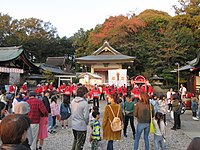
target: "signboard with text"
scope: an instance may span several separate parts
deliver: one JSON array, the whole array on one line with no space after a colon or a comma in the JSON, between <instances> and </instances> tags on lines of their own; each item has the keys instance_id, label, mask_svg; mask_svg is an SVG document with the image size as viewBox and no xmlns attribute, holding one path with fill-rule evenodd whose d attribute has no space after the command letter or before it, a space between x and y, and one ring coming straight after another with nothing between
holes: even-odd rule
<instances>
[{"instance_id":1,"label":"signboard with text","mask_svg":"<svg viewBox=\"0 0 200 150\"><path fill-rule=\"evenodd\" d=\"M114 70L108 70L108 81L110 85L114 85L120 87L118 86L123 86L124 84L127 85L127 69L116 69Z\"/></svg>"}]
</instances>

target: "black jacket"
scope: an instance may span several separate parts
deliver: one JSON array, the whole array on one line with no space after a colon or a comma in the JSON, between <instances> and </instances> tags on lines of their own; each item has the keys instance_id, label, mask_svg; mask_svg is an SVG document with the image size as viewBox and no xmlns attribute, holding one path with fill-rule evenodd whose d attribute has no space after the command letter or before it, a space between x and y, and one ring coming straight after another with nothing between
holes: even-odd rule
<instances>
[{"instance_id":1,"label":"black jacket","mask_svg":"<svg viewBox=\"0 0 200 150\"><path fill-rule=\"evenodd\" d=\"M50 103L48 98L45 96L44 96L42 101L43 101L44 104L49 114L50 113L51 113Z\"/></svg>"}]
</instances>

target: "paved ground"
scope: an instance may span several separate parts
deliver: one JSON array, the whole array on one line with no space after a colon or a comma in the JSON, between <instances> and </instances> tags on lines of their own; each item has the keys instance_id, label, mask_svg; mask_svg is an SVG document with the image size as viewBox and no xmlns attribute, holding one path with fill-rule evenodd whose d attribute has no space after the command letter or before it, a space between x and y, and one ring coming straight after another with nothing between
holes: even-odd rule
<instances>
[{"instance_id":1,"label":"paved ground","mask_svg":"<svg viewBox=\"0 0 200 150\"><path fill-rule=\"evenodd\" d=\"M200 136L200 130L199 121L193 121L192 119L192 115L191 111L186 111L186 113L185 114L181 116L182 124L182 129L175 131L171 130L172 124L172 120L171 120L169 115L167 115L167 131L166 146L166 150L186 150L192 138L196 136ZM45 143L43 149L46 150L71 150L72 145L73 141L73 138L71 126L71 121L70 119L69 128L70 129L61 129L60 123L58 123L57 132L57 133L49 135L49 138L45 139ZM133 140L130 126L128 126L128 134L127 132L128 137L126 138L125 139L122 135L122 140L114 142L114 149L117 150L121 150L125 149L128 150L132 150L134 141ZM106 102L104 101L100 101L100 106L101 118L102 120L103 111L106 104ZM106 141L102 140L100 144L100 150L106 150ZM150 150L154 149L153 139L153 135L149 135L150 143ZM88 150L90 149L88 139L89 135L87 133L87 138L86 142L84 146L84 150ZM144 150L144 143L143 136L140 140L140 143L139 150ZM137 123L135 120L135 127Z\"/></svg>"}]
</instances>

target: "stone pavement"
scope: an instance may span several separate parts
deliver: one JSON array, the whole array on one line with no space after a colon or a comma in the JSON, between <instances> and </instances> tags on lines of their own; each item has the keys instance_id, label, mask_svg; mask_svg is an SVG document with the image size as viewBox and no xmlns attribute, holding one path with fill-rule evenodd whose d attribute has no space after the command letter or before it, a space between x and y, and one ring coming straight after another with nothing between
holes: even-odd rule
<instances>
[{"instance_id":1,"label":"stone pavement","mask_svg":"<svg viewBox=\"0 0 200 150\"><path fill-rule=\"evenodd\" d=\"M186 112L185 114L181 116L182 122L182 129L174 131L170 129L172 126L172 121L169 116L168 114L167 117L167 129L166 146L166 150L186 150L193 136L189 136L188 137L189 133L194 133L198 135L200 132L199 128L199 124L197 129L195 129L197 123L198 125L199 123L198 121L194 122L191 116L190 111ZM73 136L71 126L71 118L69 121L69 128L67 129L61 129L60 123L56 123L59 125L56 129L57 133L53 134L49 134L49 138L45 139L43 150L71 150L73 142ZM122 136L122 139L119 141L114 141L114 149L117 150L124 150L124 149L128 150L132 150L133 148L134 141L132 136L130 124L128 127L127 135L128 137L126 138ZM106 101L100 101L100 109L101 117L100 121L102 120L104 108L106 104ZM91 149L90 146L88 136L89 138L89 132L87 134L87 138L84 146L84 150L88 150ZM103 140L100 142L100 146L99 150L106 150L106 148L107 142ZM153 137L154 136L150 134L149 138L150 146L150 150L154 150ZM140 140L139 150L144 150L144 144L143 135ZM187 130L190 128L190 124L196 124L190 130ZM136 118L135 120L135 128L137 123ZM90 106L92 106L91 103ZM189 119L189 121L186 120ZM195 131L198 130L198 132ZM89 127L88 130L89 131Z\"/></svg>"},{"instance_id":2,"label":"stone pavement","mask_svg":"<svg viewBox=\"0 0 200 150\"><path fill-rule=\"evenodd\" d=\"M195 137L200 137L200 121L194 121L192 118L192 111L190 110L186 110L186 112L182 115L181 116L181 123L182 129L181 129L183 132L184 133L192 139Z\"/></svg>"}]
</instances>

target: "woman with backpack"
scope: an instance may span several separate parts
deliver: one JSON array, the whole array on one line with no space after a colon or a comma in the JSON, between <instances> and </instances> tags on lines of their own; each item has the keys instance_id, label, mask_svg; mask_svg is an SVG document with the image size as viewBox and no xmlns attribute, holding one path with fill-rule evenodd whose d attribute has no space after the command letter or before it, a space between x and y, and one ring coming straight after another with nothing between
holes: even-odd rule
<instances>
[{"instance_id":1,"label":"woman with backpack","mask_svg":"<svg viewBox=\"0 0 200 150\"><path fill-rule=\"evenodd\" d=\"M122 109L120 105L118 104L117 103L118 98L117 94L110 94L108 98L108 102L111 103L105 107L103 118L102 124L103 134L103 139L108 141L107 148L107 150L113 150L113 140L120 140L121 138L121 134L122 126L121 128L122 122ZM116 124L117 124L117 126L113 125ZM113 126L110 125L112 124Z\"/></svg>"},{"instance_id":2,"label":"woman with backpack","mask_svg":"<svg viewBox=\"0 0 200 150\"><path fill-rule=\"evenodd\" d=\"M66 121L66 129L68 129L68 119L71 115L70 100L71 99L63 99L63 101L60 106L60 111L61 119L62 129L64 129L65 125L64 126L65 123L64 122Z\"/></svg>"}]
</instances>

